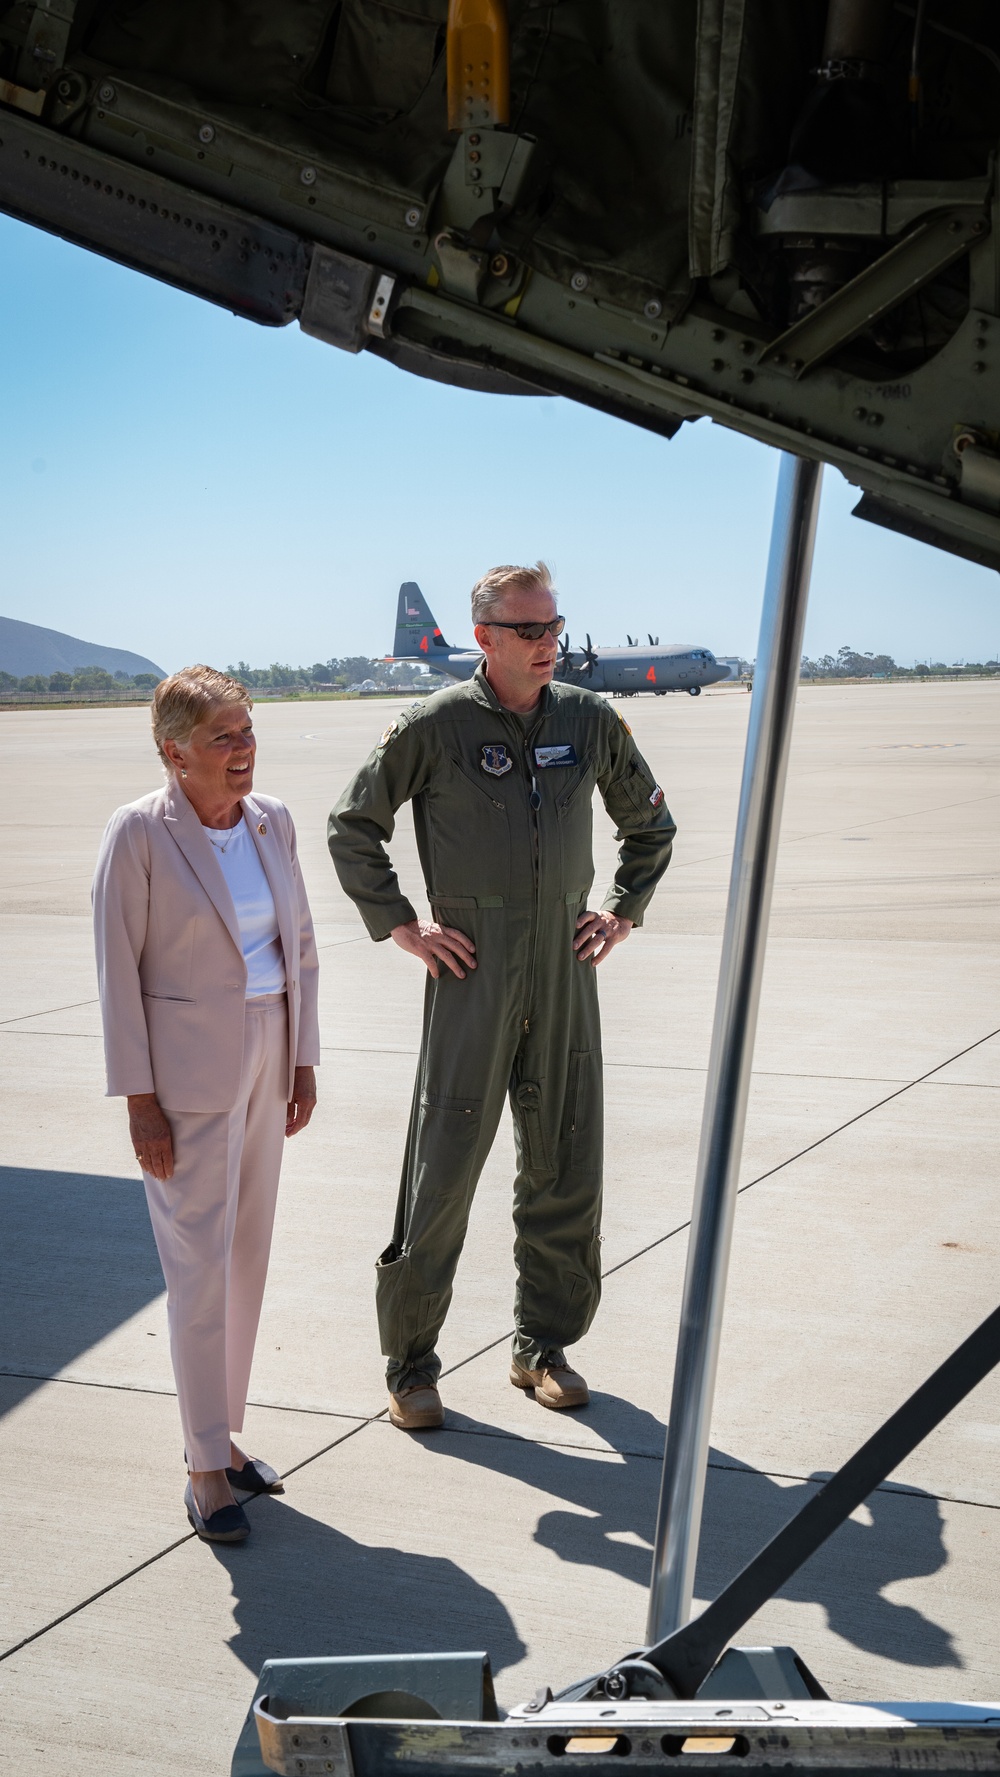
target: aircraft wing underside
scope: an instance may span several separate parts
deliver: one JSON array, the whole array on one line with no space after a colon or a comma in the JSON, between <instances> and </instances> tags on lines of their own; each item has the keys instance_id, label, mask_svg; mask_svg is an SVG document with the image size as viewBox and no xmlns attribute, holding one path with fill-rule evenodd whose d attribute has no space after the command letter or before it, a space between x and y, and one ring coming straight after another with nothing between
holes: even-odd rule
<instances>
[{"instance_id":1,"label":"aircraft wing underside","mask_svg":"<svg viewBox=\"0 0 1000 1777\"><path fill-rule=\"evenodd\" d=\"M986 0L953 0L947 9L849 0L684 0L666 9L656 0L510 0L509 31L498 0L481 0L489 54L467 62L446 0L414 0L404 9L366 0L319 8L307 0L60 0L60 5L23 3L0 9L0 209L268 325L290 323L348 351L371 350L409 370L472 388L567 395L670 437L683 421L706 416L773 445L835 463L861 490L860 515L989 565L1000 566L1000 237L994 170L1000 108L1000 18ZM511 98L485 90L502 63Z\"/></svg>"}]
</instances>

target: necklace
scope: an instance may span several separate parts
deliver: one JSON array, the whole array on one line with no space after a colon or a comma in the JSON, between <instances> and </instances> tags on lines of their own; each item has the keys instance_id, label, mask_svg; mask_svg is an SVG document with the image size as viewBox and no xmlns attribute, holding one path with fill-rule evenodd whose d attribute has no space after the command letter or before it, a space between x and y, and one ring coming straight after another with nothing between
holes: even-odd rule
<instances>
[{"instance_id":1,"label":"necklace","mask_svg":"<svg viewBox=\"0 0 1000 1777\"><path fill-rule=\"evenodd\" d=\"M232 841L233 838L239 830L243 822L239 822L233 828L225 842L220 844L213 836L211 830L206 829L211 843L215 849L224 855Z\"/></svg>"}]
</instances>

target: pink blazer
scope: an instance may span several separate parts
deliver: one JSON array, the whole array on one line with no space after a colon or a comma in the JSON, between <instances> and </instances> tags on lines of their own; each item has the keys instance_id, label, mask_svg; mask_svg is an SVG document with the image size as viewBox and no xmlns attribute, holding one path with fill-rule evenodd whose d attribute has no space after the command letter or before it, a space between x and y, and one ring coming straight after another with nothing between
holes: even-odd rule
<instances>
[{"instance_id":1,"label":"pink blazer","mask_svg":"<svg viewBox=\"0 0 1000 1777\"><path fill-rule=\"evenodd\" d=\"M230 1110L237 1098L242 1070L246 971L234 905L215 852L194 809L174 777L163 788L115 811L104 834L92 891L109 1097L154 1092L165 1109L210 1112ZM282 802L256 794L242 799L243 812L273 893L285 963L289 1013L288 1098L292 1096L294 1067L319 1063L317 999L318 961L311 916L297 861L294 824Z\"/></svg>"}]
</instances>

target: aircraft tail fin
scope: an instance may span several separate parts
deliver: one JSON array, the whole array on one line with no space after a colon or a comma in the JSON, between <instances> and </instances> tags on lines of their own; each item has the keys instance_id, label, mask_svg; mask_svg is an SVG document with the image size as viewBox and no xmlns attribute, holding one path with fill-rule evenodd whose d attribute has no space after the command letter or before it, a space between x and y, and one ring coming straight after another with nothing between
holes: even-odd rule
<instances>
[{"instance_id":1,"label":"aircraft tail fin","mask_svg":"<svg viewBox=\"0 0 1000 1777\"><path fill-rule=\"evenodd\" d=\"M435 653L449 652L449 647L418 584L411 582L400 585L393 651L394 658L416 657L432 663Z\"/></svg>"}]
</instances>

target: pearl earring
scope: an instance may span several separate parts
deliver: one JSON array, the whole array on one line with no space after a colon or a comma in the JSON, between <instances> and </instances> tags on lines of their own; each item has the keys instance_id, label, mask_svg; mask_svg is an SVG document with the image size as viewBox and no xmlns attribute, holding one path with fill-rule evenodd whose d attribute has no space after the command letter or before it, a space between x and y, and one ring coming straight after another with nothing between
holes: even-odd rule
<instances>
[{"instance_id":1,"label":"pearl earring","mask_svg":"<svg viewBox=\"0 0 1000 1777\"><path fill-rule=\"evenodd\" d=\"M188 775L186 769L182 768L180 776L184 779L186 779Z\"/></svg>"}]
</instances>

